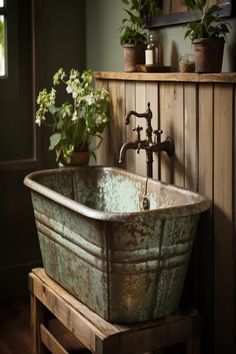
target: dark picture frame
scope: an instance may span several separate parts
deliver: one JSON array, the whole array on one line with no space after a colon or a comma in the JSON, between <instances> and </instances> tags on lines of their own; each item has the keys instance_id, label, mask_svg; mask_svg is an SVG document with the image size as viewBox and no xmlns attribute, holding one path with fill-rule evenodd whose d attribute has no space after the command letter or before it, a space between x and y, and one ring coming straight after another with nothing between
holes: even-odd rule
<instances>
[{"instance_id":1,"label":"dark picture frame","mask_svg":"<svg viewBox=\"0 0 236 354\"><path fill-rule=\"evenodd\" d=\"M195 12L187 10L188 11L182 12L178 12L166 14L159 15L151 18L147 20L146 18L145 20L145 27L150 28L162 27L167 26L187 23L198 19L198 17ZM218 4L221 10L221 16L224 17L228 17L232 15L233 6L232 4L232 0L228 0L227 3ZM157 0L157 6L162 9L163 9L163 2L166 0Z\"/></svg>"}]
</instances>

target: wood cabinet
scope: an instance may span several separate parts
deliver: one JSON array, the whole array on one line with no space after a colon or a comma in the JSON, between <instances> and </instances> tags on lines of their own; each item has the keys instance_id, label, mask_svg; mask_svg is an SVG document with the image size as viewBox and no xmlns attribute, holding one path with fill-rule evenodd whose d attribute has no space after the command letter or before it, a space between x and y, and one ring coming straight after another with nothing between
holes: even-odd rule
<instances>
[{"instance_id":1,"label":"wood cabinet","mask_svg":"<svg viewBox=\"0 0 236 354\"><path fill-rule=\"evenodd\" d=\"M124 117L129 110L133 109L139 112L145 112L149 100L153 114L153 128L163 128L163 140L169 135L175 139L175 156L171 159L162 152L161 157L155 156L154 167L154 178L159 178L163 181L176 184L202 193L212 200L211 211L202 216L196 240L191 272L187 281L187 288L193 289L191 301L204 316L204 347L206 353L235 353L234 341L235 331L236 300L234 290L236 284L235 273L235 257L236 253L235 242L235 118L236 114L235 107L236 97L235 92L236 74L187 74L177 73L159 74L95 72L97 86L106 86L110 93L110 106L111 124L104 134L104 140L98 152L97 160L98 164L118 166L118 158L119 150L124 142L137 139L131 128L137 124L145 126L145 121L139 118L132 117L131 125L125 125ZM130 149L126 157L126 169L142 175L146 175L145 160L145 153L138 154Z\"/></svg>"}]
</instances>

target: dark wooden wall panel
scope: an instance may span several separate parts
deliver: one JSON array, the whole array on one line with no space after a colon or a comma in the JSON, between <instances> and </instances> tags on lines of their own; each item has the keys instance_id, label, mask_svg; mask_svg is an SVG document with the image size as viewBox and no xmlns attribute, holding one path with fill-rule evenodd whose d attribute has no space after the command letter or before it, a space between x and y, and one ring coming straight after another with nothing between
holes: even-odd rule
<instances>
[{"instance_id":1,"label":"dark wooden wall panel","mask_svg":"<svg viewBox=\"0 0 236 354\"><path fill-rule=\"evenodd\" d=\"M125 114L126 114L136 106L136 83L134 82L127 82L125 88L125 94L126 98L125 103L126 107L125 108ZM126 167L129 172L135 172L135 158L136 152L132 150L130 150L127 155L126 158ZM125 136L126 141L135 141L136 137L136 132L133 131L132 128L135 124L132 123L131 125L126 125ZM124 122L122 123L125 124L125 118L123 117L122 116L120 122Z\"/></svg>"},{"instance_id":2,"label":"dark wooden wall panel","mask_svg":"<svg viewBox=\"0 0 236 354\"><path fill-rule=\"evenodd\" d=\"M220 83L177 82L153 81L140 81L108 80L111 97L111 111L113 122L109 128L112 132L104 139L104 143L112 157L110 163L117 165L119 150L124 142L134 140L137 136L132 131L133 126L138 124L146 128L143 119L132 119L131 124L125 127L124 120L125 115L129 110L134 109L139 112L144 112L148 101L150 101L153 114L153 127L163 129L163 140L168 134L174 138L176 147L175 156L170 159L163 153L158 161L156 155L154 165L154 177L161 176L161 180L196 190L207 196L212 202L212 209L202 216L195 245L195 262L191 274L193 278L190 283L196 290L192 301L204 317L204 328L203 337L204 353L232 353L236 350L234 341L235 331L235 323L234 319L236 314L234 290L236 284L235 273L235 254L236 250L235 237L235 154L234 150L235 140L235 91L234 84ZM144 153L137 155L136 152L128 151L126 159L128 169L146 176L146 159ZM108 81L104 80L106 86Z\"/></svg>"},{"instance_id":3,"label":"dark wooden wall panel","mask_svg":"<svg viewBox=\"0 0 236 354\"><path fill-rule=\"evenodd\" d=\"M185 1L183 0L172 0L171 5L171 12L173 13L186 11L187 9L185 5Z\"/></svg>"},{"instance_id":4,"label":"dark wooden wall panel","mask_svg":"<svg viewBox=\"0 0 236 354\"><path fill-rule=\"evenodd\" d=\"M203 333L204 333L203 340L204 347L209 347L213 345L213 314L214 310L213 279L213 264L214 260L213 255L213 204L210 211L211 212L203 215L200 221L199 230L196 241L197 262L196 269L197 294L196 299L197 306L200 312L204 314ZM214 93L212 84L200 84L198 94L199 98L198 103L198 114L199 134L198 138L199 154L199 162L198 169L199 173L198 186L199 192L203 194L213 201L213 193L214 183L213 179L214 157L214 141L213 130L214 126L213 111ZM212 344L211 345L206 345L207 342Z\"/></svg>"},{"instance_id":5,"label":"dark wooden wall panel","mask_svg":"<svg viewBox=\"0 0 236 354\"><path fill-rule=\"evenodd\" d=\"M160 83L160 127L163 131L163 141L169 135L174 139L175 143L175 157L170 159L166 154L162 154L161 159L161 180L168 183L174 183L179 186L184 186L184 115L183 101L184 87L182 83Z\"/></svg>"},{"instance_id":6,"label":"dark wooden wall panel","mask_svg":"<svg viewBox=\"0 0 236 354\"><path fill-rule=\"evenodd\" d=\"M159 96L158 98L159 85L156 83L147 83L146 86L146 102L150 102L152 111L153 113L153 125L152 123L153 130L157 130L159 127L159 109L158 111L159 103ZM159 176L158 161L158 154L154 154L153 159L153 178L157 178L157 180ZM144 130L145 128L145 123L144 125Z\"/></svg>"},{"instance_id":7,"label":"dark wooden wall panel","mask_svg":"<svg viewBox=\"0 0 236 354\"><path fill-rule=\"evenodd\" d=\"M146 93L146 84L143 82L136 82L136 91L135 95L136 100L135 109L138 112L145 112L147 108ZM135 162L136 170L135 168L136 173L137 173L144 176L146 175L146 162L145 164L146 158L144 150L140 150L139 154L135 153ZM130 129L135 126L135 122L136 122L136 126L141 126L144 128L141 132L141 139L145 139L145 119L143 118L137 118L133 117L132 116L130 125L131 123Z\"/></svg>"},{"instance_id":8,"label":"dark wooden wall panel","mask_svg":"<svg viewBox=\"0 0 236 354\"><path fill-rule=\"evenodd\" d=\"M233 200L233 179L232 181L233 172L233 86L216 84L214 90L214 185L214 257L215 261L214 266L214 287L215 309L215 352L220 354L224 351L230 354L234 341L234 273L234 249L232 204Z\"/></svg>"},{"instance_id":9,"label":"dark wooden wall panel","mask_svg":"<svg viewBox=\"0 0 236 354\"><path fill-rule=\"evenodd\" d=\"M195 84L185 83L184 86L184 171L184 186L192 190L197 191L198 187L198 133L197 100L197 88Z\"/></svg>"}]
</instances>

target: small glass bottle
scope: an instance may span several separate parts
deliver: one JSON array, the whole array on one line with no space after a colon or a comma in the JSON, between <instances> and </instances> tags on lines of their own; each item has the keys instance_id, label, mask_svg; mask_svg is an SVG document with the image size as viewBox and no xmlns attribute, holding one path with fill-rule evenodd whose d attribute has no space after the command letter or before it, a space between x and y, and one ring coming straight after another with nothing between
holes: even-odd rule
<instances>
[{"instance_id":1,"label":"small glass bottle","mask_svg":"<svg viewBox=\"0 0 236 354\"><path fill-rule=\"evenodd\" d=\"M158 33L154 32L155 33L150 33L149 38L149 46L153 48L154 56L154 62L152 62L156 65L163 65L163 50L162 45L160 41Z\"/></svg>"}]
</instances>

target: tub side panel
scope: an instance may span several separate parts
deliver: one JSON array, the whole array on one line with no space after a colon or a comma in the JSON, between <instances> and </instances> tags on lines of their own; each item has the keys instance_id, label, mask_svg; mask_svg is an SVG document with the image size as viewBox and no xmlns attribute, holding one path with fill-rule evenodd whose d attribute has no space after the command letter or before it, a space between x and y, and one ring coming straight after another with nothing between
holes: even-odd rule
<instances>
[{"instance_id":1,"label":"tub side panel","mask_svg":"<svg viewBox=\"0 0 236 354\"><path fill-rule=\"evenodd\" d=\"M198 220L198 216L192 216L165 220L151 219L147 222L142 222L141 218L139 223L114 223L113 227L112 238L109 243L110 287L110 309L111 315L114 321L127 323L138 322L161 317L174 312L178 308L182 292Z\"/></svg>"},{"instance_id":2,"label":"tub side panel","mask_svg":"<svg viewBox=\"0 0 236 354\"><path fill-rule=\"evenodd\" d=\"M104 318L108 319L107 278L107 273L105 223L84 217L52 201L33 192L32 197L33 204L44 268L47 274L56 281L73 295L93 310Z\"/></svg>"}]
</instances>

